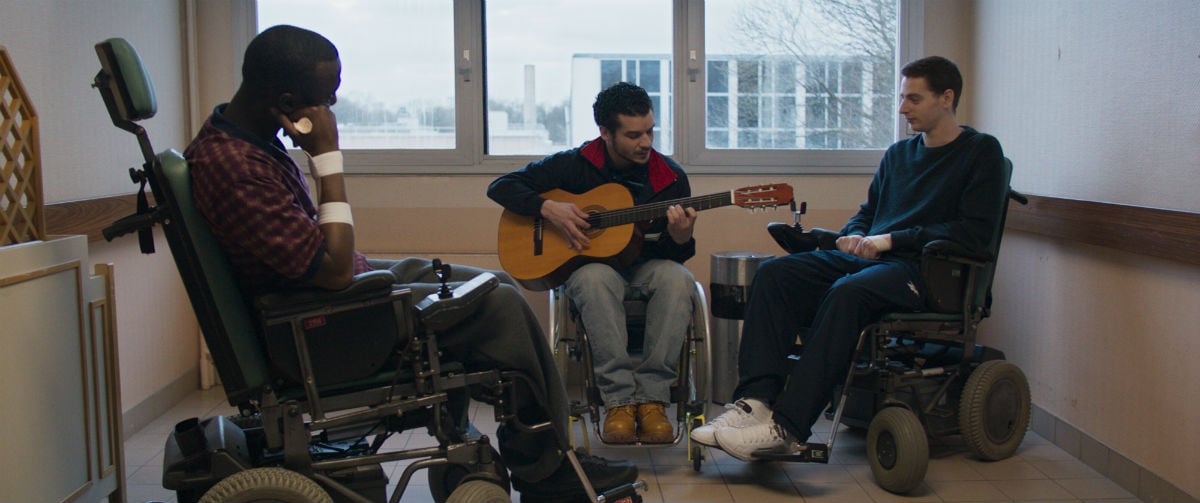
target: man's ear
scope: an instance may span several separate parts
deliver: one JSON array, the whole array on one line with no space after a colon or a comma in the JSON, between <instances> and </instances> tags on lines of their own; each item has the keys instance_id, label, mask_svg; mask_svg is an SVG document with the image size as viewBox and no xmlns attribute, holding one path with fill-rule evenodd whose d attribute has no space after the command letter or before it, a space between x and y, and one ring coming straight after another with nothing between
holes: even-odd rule
<instances>
[{"instance_id":1,"label":"man's ear","mask_svg":"<svg viewBox=\"0 0 1200 503\"><path fill-rule=\"evenodd\" d=\"M952 112L954 111L954 106L955 94L953 89L945 89L941 95L940 98L944 107Z\"/></svg>"},{"instance_id":2,"label":"man's ear","mask_svg":"<svg viewBox=\"0 0 1200 503\"><path fill-rule=\"evenodd\" d=\"M607 143L612 143L612 134L607 128L603 126L599 126L600 135L603 140Z\"/></svg>"},{"instance_id":3,"label":"man's ear","mask_svg":"<svg viewBox=\"0 0 1200 503\"><path fill-rule=\"evenodd\" d=\"M276 100L276 106L279 110L281 112L286 115L290 115L301 106L299 106L300 101L297 95L289 92L285 92L280 94Z\"/></svg>"}]
</instances>

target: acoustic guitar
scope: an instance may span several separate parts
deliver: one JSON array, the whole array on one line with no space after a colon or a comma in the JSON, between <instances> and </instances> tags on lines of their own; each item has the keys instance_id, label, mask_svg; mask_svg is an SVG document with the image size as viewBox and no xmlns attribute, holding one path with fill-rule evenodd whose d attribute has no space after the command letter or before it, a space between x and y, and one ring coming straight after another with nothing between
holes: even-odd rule
<instances>
[{"instance_id":1,"label":"acoustic guitar","mask_svg":"<svg viewBox=\"0 0 1200 503\"><path fill-rule=\"evenodd\" d=\"M621 184L608 183L581 194L575 194L557 189L540 194L544 199L573 203L588 214L589 229L584 230L590 241L589 247L582 250L572 250L564 238L541 217L523 216L505 209L501 216L498 235L498 253L502 268L528 289L540 291L553 288L563 283L575 269L592 262L605 262L619 267L629 265L640 253L643 237L635 224L666 216L667 208L674 205L693 208L698 211L732 205L750 209L767 208L789 204L793 197L792 187L786 184L772 184L746 187L730 191L634 206L631 193ZM671 239L665 232L661 239Z\"/></svg>"}]
</instances>

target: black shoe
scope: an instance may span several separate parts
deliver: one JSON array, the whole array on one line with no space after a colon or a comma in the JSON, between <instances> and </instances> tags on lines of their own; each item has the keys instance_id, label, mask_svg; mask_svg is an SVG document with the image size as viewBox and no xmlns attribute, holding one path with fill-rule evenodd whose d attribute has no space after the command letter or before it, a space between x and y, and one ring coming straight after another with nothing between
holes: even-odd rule
<instances>
[{"instance_id":1,"label":"black shoe","mask_svg":"<svg viewBox=\"0 0 1200 503\"><path fill-rule=\"evenodd\" d=\"M521 493L521 503L549 503L587 501L587 494L570 461L564 457L560 467L548 477L535 483L526 482L514 477L512 481L513 488ZM628 461L615 461L581 453L577 453L580 464L597 494L624 484L631 483L636 480L638 473L637 467Z\"/></svg>"}]
</instances>

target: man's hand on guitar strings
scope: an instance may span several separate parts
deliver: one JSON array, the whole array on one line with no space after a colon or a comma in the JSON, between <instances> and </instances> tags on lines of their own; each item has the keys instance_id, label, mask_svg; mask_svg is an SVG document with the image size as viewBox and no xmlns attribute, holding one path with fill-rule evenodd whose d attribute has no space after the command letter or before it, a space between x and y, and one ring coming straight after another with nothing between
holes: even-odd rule
<instances>
[{"instance_id":1,"label":"man's hand on guitar strings","mask_svg":"<svg viewBox=\"0 0 1200 503\"><path fill-rule=\"evenodd\" d=\"M668 227L667 228L672 239L678 244L685 244L693 237L694 225L697 215L697 211L693 208L689 207L685 208L679 205L673 205L667 208Z\"/></svg>"},{"instance_id":2,"label":"man's hand on guitar strings","mask_svg":"<svg viewBox=\"0 0 1200 503\"><path fill-rule=\"evenodd\" d=\"M590 240L583 231L591 226L587 221L589 215L572 203L558 202L546 199L542 205L540 212L542 217L549 222L554 229L566 240L569 248L575 250L582 250L590 246Z\"/></svg>"}]
</instances>

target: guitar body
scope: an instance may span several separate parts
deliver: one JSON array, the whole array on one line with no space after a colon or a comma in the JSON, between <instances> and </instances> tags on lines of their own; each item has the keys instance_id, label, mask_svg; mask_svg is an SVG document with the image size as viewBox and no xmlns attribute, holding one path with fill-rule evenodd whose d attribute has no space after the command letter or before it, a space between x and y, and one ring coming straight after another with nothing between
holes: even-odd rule
<instances>
[{"instance_id":1,"label":"guitar body","mask_svg":"<svg viewBox=\"0 0 1200 503\"><path fill-rule=\"evenodd\" d=\"M586 233L591 243L585 250L572 250L558 232L539 218L523 216L504 209L499 223L498 252L502 268L527 289L538 291L547 290L562 284L576 268L591 262L603 262L618 266L629 264L639 255L642 242L640 233L634 223L609 227L589 229ZM543 193L542 197L556 201L573 203L589 214L634 206L632 196L626 188L615 182L602 185L582 194L575 194L558 189ZM543 225L540 234L540 246L538 239L538 225Z\"/></svg>"},{"instance_id":2,"label":"guitar body","mask_svg":"<svg viewBox=\"0 0 1200 503\"><path fill-rule=\"evenodd\" d=\"M609 183L594 188L580 195L557 189L540 194L544 199L573 203L589 215L587 219L591 226L585 233L590 240L589 248L579 251L570 249L566 241L540 217L528 217L504 210L499 224L498 253L502 268L526 288L533 290L547 290L562 284L576 268L591 262L605 262L620 268L632 263L640 253L643 242L642 226L657 218L666 218L668 207L677 205L698 211L732 205L749 209L770 208L793 202L793 190L788 184L772 184L744 187L730 191L665 201L649 202L635 207L631 193L621 184Z\"/></svg>"}]
</instances>

